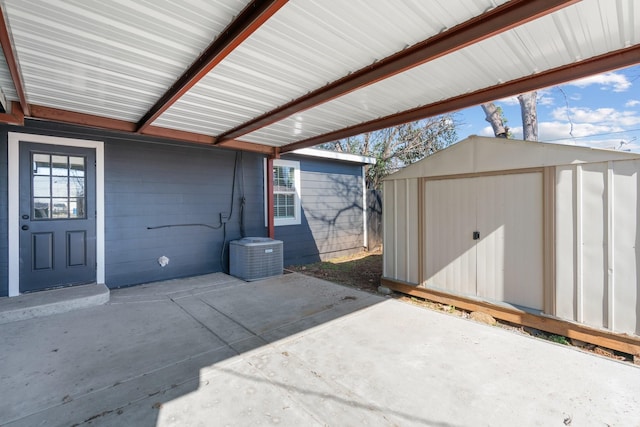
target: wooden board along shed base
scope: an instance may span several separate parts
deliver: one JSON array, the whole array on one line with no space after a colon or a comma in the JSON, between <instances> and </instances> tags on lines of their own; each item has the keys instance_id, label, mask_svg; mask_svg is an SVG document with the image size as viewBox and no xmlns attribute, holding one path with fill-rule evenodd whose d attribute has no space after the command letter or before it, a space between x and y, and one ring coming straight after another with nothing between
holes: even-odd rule
<instances>
[{"instance_id":1,"label":"wooden board along shed base","mask_svg":"<svg viewBox=\"0 0 640 427\"><path fill-rule=\"evenodd\" d=\"M533 328L615 350L640 357L640 337L633 336L605 331L570 322L549 316L533 314L516 308L503 306L430 289L415 286L385 278L381 278L381 284L395 291L444 304L451 305L464 310L487 313L497 319Z\"/></svg>"}]
</instances>

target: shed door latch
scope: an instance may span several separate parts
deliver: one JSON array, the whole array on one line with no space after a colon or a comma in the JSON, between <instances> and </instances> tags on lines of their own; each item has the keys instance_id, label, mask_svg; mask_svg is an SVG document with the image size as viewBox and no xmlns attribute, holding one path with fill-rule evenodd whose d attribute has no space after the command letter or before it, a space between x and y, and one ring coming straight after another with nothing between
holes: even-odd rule
<instances>
[{"instance_id":1,"label":"shed door latch","mask_svg":"<svg viewBox=\"0 0 640 427\"><path fill-rule=\"evenodd\" d=\"M480 232L478 231L474 231L473 234L473 240L477 240L480 239Z\"/></svg>"}]
</instances>

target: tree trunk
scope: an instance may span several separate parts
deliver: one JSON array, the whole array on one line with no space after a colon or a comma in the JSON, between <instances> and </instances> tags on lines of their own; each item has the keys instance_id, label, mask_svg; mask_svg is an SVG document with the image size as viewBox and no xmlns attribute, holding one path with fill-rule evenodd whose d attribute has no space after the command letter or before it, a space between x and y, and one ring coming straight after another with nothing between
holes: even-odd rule
<instances>
[{"instance_id":1,"label":"tree trunk","mask_svg":"<svg viewBox=\"0 0 640 427\"><path fill-rule=\"evenodd\" d=\"M529 141L538 141L538 136L537 113L536 107L537 101L537 91L533 91L527 93L521 94L517 97L521 107L521 112L523 127L523 139Z\"/></svg>"},{"instance_id":2,"label":"tree trunk","mask_svg":"<svg viewBox=\"0 0 640 427\"><path fill-rule=\"evenodd\" d=\"M495 137L507 138L508 132L504 125L499 109L491 102L489 103L485 103L481 105L482 108L485 113L485 120L490 123L493 129Z\"/></svg>"}]
</instances>

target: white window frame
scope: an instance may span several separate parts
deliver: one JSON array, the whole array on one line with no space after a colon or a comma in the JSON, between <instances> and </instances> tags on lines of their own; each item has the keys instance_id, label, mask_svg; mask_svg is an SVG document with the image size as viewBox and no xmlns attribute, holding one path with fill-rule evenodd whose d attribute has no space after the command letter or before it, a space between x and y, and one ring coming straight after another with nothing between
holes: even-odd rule
<instances>
[{"instance_id":1,"label":"white window frame","mask_svg":"<svg viewBox=\"0 0 640 427\"><path fill-rule=\"evenodd\" d=\"M291 160L273 159L273 166L290 167L294 168L294 185L295 189L294 198L294 218L274 218L274 226L278 226L297 225L301 224L301 211L300 162ZM264 167L265 172L264 177L264 197L265 227L268 226L268 212L267 189L267 174L271 174L274 172L267 170L267 163L265 158Z\"/></svg>"}]
</instances>

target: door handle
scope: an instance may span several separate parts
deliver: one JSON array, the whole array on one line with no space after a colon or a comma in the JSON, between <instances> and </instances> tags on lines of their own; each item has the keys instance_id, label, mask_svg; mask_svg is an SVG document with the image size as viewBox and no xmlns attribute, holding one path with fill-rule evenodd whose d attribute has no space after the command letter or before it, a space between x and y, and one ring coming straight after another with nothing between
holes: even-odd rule
<instances>
[{"instance_id":1,"label":"door handle","mask_svg":"<svg viewBox=\"0 0 640 427\"><path fill-rule=\"evenodd\" d=\"M29 230L29 226L28 225L24 225L20 228L25 231L28 230Z\"/></svg>"}]
</instances>

